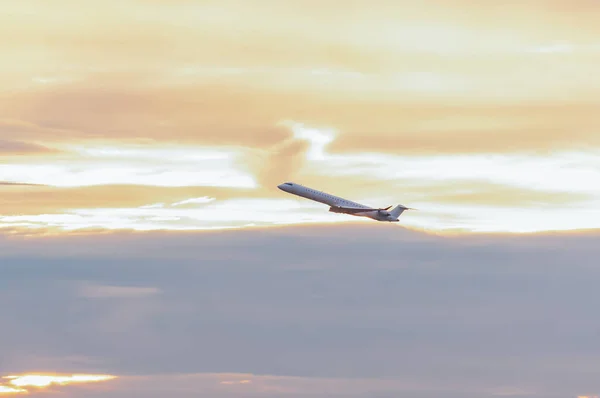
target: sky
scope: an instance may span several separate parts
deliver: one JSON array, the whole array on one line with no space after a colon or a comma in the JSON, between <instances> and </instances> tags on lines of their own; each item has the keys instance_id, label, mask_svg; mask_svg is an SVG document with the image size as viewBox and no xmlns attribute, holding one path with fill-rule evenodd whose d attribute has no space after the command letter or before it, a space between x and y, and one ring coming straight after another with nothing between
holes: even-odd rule
<instances>
[{"instance_id":1,"label":"sky","mask_svg":"<svg viewBox=\"0 0 600 398\"><path fill-rule=\"evenodd\" d=\"M600 80L595 78L600 60L600 3L595 0L524 0L520 2L311 0L196 1L188 0L18 0L3 5L0 22L0 224L0 296L5 304L0 335L0 395L54 391L77 397L122 397L139 390L147 396L325 396L388 397L408 394L414 398L503 396L582 397L600 394L594 371L599 364L594 342L600 326L593 315L600 218ZM401 204L418 210L403 213L399 224L386 224L328 212L326 206L289 195L276 187L289 180L378 208ZM56 380L50 387L42 373L83 376Z\"/></svg>"}]
</instances>

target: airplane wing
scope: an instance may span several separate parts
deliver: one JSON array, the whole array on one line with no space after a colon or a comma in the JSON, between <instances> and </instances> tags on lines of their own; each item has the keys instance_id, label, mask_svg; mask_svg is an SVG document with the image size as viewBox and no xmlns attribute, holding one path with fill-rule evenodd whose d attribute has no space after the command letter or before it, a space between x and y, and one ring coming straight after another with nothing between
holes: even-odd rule
<instances>
[{"instance_id":1,"label":"airplane wing","mask_svg":"<svg viewBox=\"0 0 600 398\"><path fill-rule=\"evenodd\" d=\"M368 208L351 207L339 206L332 206L338 210L351 214L365 212L369 212L381 210L387 210L392 207L390 206L384 209Z\"/></svg>"}]
</instances>

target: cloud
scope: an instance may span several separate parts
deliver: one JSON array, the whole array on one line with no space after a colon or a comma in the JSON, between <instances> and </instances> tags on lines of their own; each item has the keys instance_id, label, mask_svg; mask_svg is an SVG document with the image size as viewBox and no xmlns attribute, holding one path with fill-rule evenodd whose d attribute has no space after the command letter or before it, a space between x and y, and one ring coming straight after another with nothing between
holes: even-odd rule
<instances>
[{"instance_id":1,"label":"cloud","mask_svg":"<svg viewBox=\"0 0 600 398\"><path fill-rule=\"evenodd\" d=\"M588 79L600 54L592 50L599 31L591 10L584 3L534 2L509 8L479 7L462 1L452 7L439 0L416 4L387 2L375 11L367 2L355 2L340 19L339 7L315 2L310 12L293 4L269 5L269 13L264 13L264 5L251 7L237 0L224 5L124 1L118 10L109 5L96 7L91 15L87 5L67 0L70 13L65 15L37 0L35 8L12 6L11 18L2 24L3 28L22 33L8 50L15 62L4 67L0 79L16 87L0 97L5 124L0 135L8 140L18 130L24 138L52 142L68 140L153 140L210 145L241 145L265 150L288 138L287 131L276 127L278 121L290 119L337 128L344 135L333 145L336 151L376 150L397 153L437 153L510 152L598 146L595 99L600 88ZM530 50L553 45L559 37L575 49L569 57L549 60ZM53 32L52 41L40 41L39 29ZM497 20L518 20L508 32ZM111 27L97 22L102 16L112 19ZM53 84L32 82L32 76L40 76ZM577 27L564 15L578 15ZM462 8L477 17L465 18ZM133 23L130 15L140 16Z\"/></svg>"},{"instance_id":2,"label":"cloud","mask_svg":"<svg viewBox=\"0 0 600 398\"><path fill-rule=\"evenodd\" d=\"M16 182L0 181L0 186L6 186L10 187L12 186L17 187L21 186L22 187L38 187L45 186L40 184L22 183Z\"/></svg>"},{"instance_id":3,"label":"cloud","mask_svg":"<svg viewBox=\"0 0 600 398\"><path fill-rule=\"evenodd\" d=\"M176 207L188 205L192 205L192 206L200 204L204 204L209 203L215 200L215 198L211 198L204 196L206 197L192 198L188 199L175 203L172 204L172 206Z\"/></svg>"},{"instance_id":4,"label":"cloud","mask_svg":"<svg viewBox=\"0 0 600 398\"><path fill-rule=\"evenodd\" d=\"M598 228L598 135L597 101L600 85L593 77L600 60L598 7L590 0L534 0L515 5L439 1L339 2L221 2L110 0L93 5L75 0L10 2L0 20L0 35L13 38L2 47L7 62L0 67L0 154L0 244L2 320L0 331L0 370L6 375L40 370L126 375L113 383L62 390L66 396L199 396L341 396L481 398L504 395L558 397L593 394L598 383L589 370L598 368L596 298L598 231L517 235L470 233L465 231L527 231ZM289 179L375 206L401 203L418 209L393 226L329 214L321 206L280 193L275 185ZM173 229L241 228L248 229L177 233ZM311 226L287 228L272 225L311 222ZM447 232L426 235L403 227Z\"/></svg>"},{"instance_id":5,"label":"cloud","mask_svg":"<svg viewBox=\"0 0 600 398\"><path fill-rule=\"evenodd\" d=\"M274 127L278 120L281 107L276 106L279 94L263 96L251 88L240 90L239 85L214 85L207 81L203 84L191 82L184 87L173 85L155 87L147 83L133 84L130 77L113 77L91 76L84 81L67 88L58 87L51 90L22 93L0 102L19 120L26 120L28 125L33 124L42 126L42 130L59 129L64 133L55 138L42 136L38 129L26 129L26 136L49 140L98 140L102 141L127 140L135 142L154 140L184 143L202 143L206 145L243 145L260 147L278 142L288 134L284 129ZM278 110L269 111L268 106Z\"/></svg>"},{"instance_id":6,"label":"cloud","mask_svg":"<svg viewBox=\"0 0 600 398\"><path fill-rule=\"evenodd\" d=\"M340 89L331 91L330 98L322 98L319 87L305 93L286 92L276 88L256 88L244 80L227 82L215 87L209 83L189 82L184 89L177 86L145 87L131 87L128 80L112 79L102 91L96 89L95 77L79 84L77 89L73 88L23 94L7 100L4 106L8 112L18 106L20 110L13 112L14 117L50 129L60 128L64 131L62 135L43 134L37 130L29 131L25 137L50 142L68 138L72 140L153 140L210 145L238 145L266 149L289 137L289 132L275 125L283 119L300 120L309 125L334 126L341 134L331 148L334 152L379 151L402 154L503 153L534 151L585 149L599 145L596 133L600 127L597 122L593 103L585 100L573 101L566 99L564 94L550 95L548 101L496 100L485 101L467 96L457 105L447 105L447 99L410 100L386 97L382 92L366 93L359 98L353 98ZM379 76L374 81L389 82L389 78Z\"/></svg>"},{"instance_id":7,"label":"cloud","mask_svg":"<svg viewBox=\"0 0 600 398\"><path fill-rule=\"evenodd\" d=\"M257 181L264 192L272 192L276 191L276 186L297 176L303 165L306 161L306 154L310 147L310 142L292 137L290 137L270 147L263 150L256 150L249 153L249 155L242 160L244 164L254 170L253 174L257 176Z\"/></svg>"},{"instance_id":8,"label":"cloud","mask_svg":"<svg viewBox=\"0 0 600 398\"><path fill-rule=\"evenodd\" d=\"M499 208L550 208L575 206L595 199L595 195L582 193L531 189L506 185L490 183L484 180L457 180L442 182L423 182L409 188L413 191L409 194L410 200L426 200L431 203L438 203L464 205L481 207L492 206Z\"/></svg>"},{"instance_id":9,"label":"cloud","mask_svg":"<svg viewBox=\"0 0 600 398\"><path fill-rule=\"evenodd\" d=\"M0 140L0 155L22 155L26 154L47 153L55 152L54 151L44 146L25 142L4 140Z\"/></svg>"},{"instance_id":10,"label":"cloud","mask_svg":"<svg viewBox=\"0 0 600 398\"><path fill-rule=\"evenodd\" d=\"M63 140L71 136L81 134L80 132L71 132L50 127L45 127L29 122L17 119L4 118L0 118L0 137L4 137L7 142L11 137L18 136L22 138L21 139L50 141Z\"/></svg>"},{"instance_id":11,"label":"cloud","mask_svg":"<svg viewBox=\"0 0 600 398\"><path fill-rule=\"evenodd\" d=\"M37 394L38 392L45 393L47 388L51 388L55 386L68 386L74 384L80 384L104 382L116 379L116 376L106 375L88 375L82 374L64 375L42 374L25 374L23 375L18 375L4 376L3 379L7 380L7 385L0 385L0 394Z\"/></svg>"},{"instance_id":12,"label":"cloud","mask_svg":"<svg viewBox=\"0 0 600 398\"><path fill-rule=\"evenodd\" d=\"M123 376L100 392L91 387L90 394L117 396L155 388L154 394L192 394L216 388L215 395L277 393L292 396L328 394L369 396L378 388L382 396L407 393L424 398L444 396L491 397L503 391L520 391L546 397L574 396L593 389L596 379L589 374L599 358L594 345L598 321L588 315L594 312L598 232L517 236L497 234L445 237L364 224L340 226L313 226L193 233L142 233L41 237L2 237L0 244L3 277L0 283L0 298L4 303L0 371L7 374L49 371L64 373L115 374ZM89 300L80 296L82 292L114 298Z\"/></svg>"},{"instance_id":13,"label":"cloud","mask_svg":"<svg viewBox=\"0 0 600 398\"><path fill-rule=\"evenodd\" d=\"M7 386L1 386L0 384L0 394L17 394L26 393L26 390L18 388Z\"/></svg>"},{"instance_id":14,"label":"cloud","mask_svg":"<svg viewBox=\"0 0 600 398\"><path fill-rule=\"evenodd\" d=\"M289 3L250 5L241 1L220 3L113 1L94 7L71 0L59 0L69 14L38 0L11 5L0 27L15 38L4 51L12 61L0 69L0 142L13 153L0 165L2 228L75 229L128 228L139 229L236 227L278 222L339 220L283 195L275 188L281 181L294 180L373 205L400 203L428 211L406 216L407 225L417 228L521 231L595 227L598 193L588 182L597 179L598 122L596 101L600 86L590 79L599 58L597 14L587 2L533 1L512 7L480 6L461 0L452 6L438 0L423 3L387 2L376 9L364 0L343 5L312 2L310 8ZM206 195L216 199L203 205L171 206ZM233 220L215 220L208 210L231 212ZM544 206L558 206L553 218L545 217ZM563 53L540 54L538 49L555 49L558 42ZM516 21L508 31L501 21ZM29 189L26 183L49 186Z\"/></svg>"},{"instance_id":15,"label":"cloud","mask_svg":"<svg viewBox=\"0 0 600 398\"><path fill-rule=\"evenodd\" d=\"M49 183L62 185L41 187L4 187L2 196L3 214L1 221L5 228L41 229L54 231L97 228L114 229L193 229L242 227L286 223L359 221L350 217L330 214L323 205L282 193L275 187L282 182L291 180L372 206L386 206L398 203L421 210L403 215L402 225L429 230L453 229L514 232L592 228L599 224L595 213L599 192L588 182L599 178L595 152L563 152L552 156L530 155L401 156L372 153L336 154L327 150L335 138L335 131L289 122L292 137L267 150L226 148L214 150L202 147L167 146L158 148L149 145L82 147L75 145L69 150L79 152L83 158L73 158L71 165L51 168L51 164L19 165L3 165L0 169L5 178L26 184ZM553 210L553 218L544 214L549 207Z\"/></svg>"},{"instance_id":16,"label":"cloud","mask_svg":"<svg viewBox=\"0 0 600 398\"><path fill-rule=\"evenodd\" d=\"M174 187L162 187L138 185L114 184L80 187L55 187L24 183L2 183L0 201L3 215L34 214L44 214L61 213L73 209L96 208L134 208L147 206L158 203L165 203L180 208L193 208L192 203L184 205L179 203L206 196L220 200L246 198L261 198L265 193L245 188L216 187L196 186Z\"/></svg>"},{"instance_id":17,"label":"cloud","mask_svg":"<svg viewBox=\"0 0 600 398\"><path fill-rule=\"evenodd\" d=\"M385 396L380 394L394 394L409 393L417 397L432 396L438 391L445 391L441 387L444 383L435 383L427 387L418 384L413 381L401 379L370 378L358 379L306 377L293 377L249 374L208 373L200 374L159 375L121 378L113 383L114 389L109 392L115 396L120 396L128 391L136 391L150 397L156 397L166 394L175 394L180 397L191 397L196 396L200 393L212 396L223 397L244 396L242 397L273 396L308 397ZM477 389L463 388L462 396L473 397L477 395ZM102 397L107 395L98 392L92 397ZM460 397L459 388L458 393L444 396ZM516 396L523 397L530 394L524 393Z\"/></svg>"},{"instance_id":18,"label":"cloud","mask_svg":"<svg viewBox=\"0 0 600 398\"><path fill-rule=\"evenodd\" d=\"M141 298L159 294L160 290L156 288L152 287L121 286L112 286L88 284L83 284L80 289L80 293L81 297L90 298Z\"/></svg>"},{"instance_id":19,"label":"cloud","mask_svg":"<svg viewBox=\"0 0 600 398\"><path fill-rule=\"evenodd\" d=\"M331 147L331 151L339 153L357 151L377 151L399 154L511 153L520 152L545 153L560 150L586 150L600 145L597 136L591 131L598 131L600 127L593 118L593 106L584 104L571 104L559 101L552 103L538 104L534 101L520 105L470 105L430 106L423 104L400 104L389 106L384 105L371 111L372 117L388 127L369 127L356 119L357 113L352 112L347 120L336 124L343 132Z\"/></svg>"},{"instance_id":20,"label":"cloud","mask_svg":"<svg viewBox=\"0 0 600 398\"><path fill-rule=\"evenodd\" d=\"M25 162L7 163L0 165L0 176L3 180L65 187L88 186L114 184L132 184L179 187L184 186L251 187L255 185L253 177L243 170L235 168L234 164L239 152L234 149L222 151L208 148L189 148L181 147L169 148L161 147L157 148L149 147L128 151L127 147L110 150L99 148L95 150L86 148L76 147L80 154L73 154L59 162L46 159L33 162ZM165 161L164 157L168 157L169 161Z\"/></svg>"},{"instance_id":21,"label":"cloud","mask_svg":"<svg viewBox=\"0 0 600 398\"><path fill-rule=\"evenodd\" d=\"M462 0L451 6L439 0L415 4L410 2L387 2L375 10L365 0L343 5L345 17L339 17L340 4L310 1L308 8L289 3L274 6L268 3L252 6L238 0L215 4L201 4L189 2L127 1L116 10L113 0L95 8L97 14L88 14L89 5L70 0L60 2L72 11L66 16L41 1L31 2L36 8L18 5L11 6L12 18L5 21L4 30L15 29L21 41L35 48L45 43L37 34L41 26L51 30L53 41L46 45L64 56L59 59L48 57L47 70L55 75L85 69L81 66L139 66L153 59L153 69L177 62L190 66L203 61L212 67L218 61L230 67L240 66L241 61L250 66L328 65L341 66L359 62L380 67L387 61L392 69L398 65L398 54L410 53L451 55L456 54L499 53L506 55L528 45L554 43L558 37L564 40L583 41L598 32L594 9L584 2L548 1L533 1L514 7L481 7ZM14 42L10 48L20 58L31 58L36 54L18 46L20 42ZM510 19L516 21L509 32L497 18L504 20ZM51 68L59 61L72 65L70 69ZM114 23L109 27L101 23L102 18L111 16ZM578 24L566 16L566 10L577 17ZM472 13L467 16L460 11L468 8ZM136 13L141 17L133 21L129 17ZM479 41L474 32L479 32L483 40ZM128 40L114 41L125 36ZM90 50L90 45L95 45L95 51ZM314 29L305 29L311 23ZM189 52L195 46L197 51Z\"/></svg>"},{"instance_id":22,"label":"cloud","mask_svg":"<svg viewBox=\"0 0 600 398\"><path fill-rule=\"evenodd\" d=\"M370 220L329 213L323 205L300 199L269 197L265 190L254 194L257 198L243 198L243 192L230 191L231 197L199 204L174 205L168 202L159 202L133 207L119 206L120 202L99 203L99 207L92 208L94 200L82 200L83 207L65 207L74 198L67 198L64 203L46 203L36 207L35 203L16 203L5 208L1 221L4 229L16 228L14 233L66 233L70 231L88 232L92 229L117 230L195 230L219 228L250 228L254 226L307 223L374 223ZM358 198L361 202L377 205L392 205L398 202L415 207L420 211L403 214L402 225L417 229L436 230L491 231L522 232L592 228L598 225L595 215L588 210L594 203L594 197L582 194L532 190L491 184L468 183L459 181L454 184L407 185L387 188L380 186L368 191L370 198ZM60 192L55 198L67 197L68 191ZM545 217L549 208L553 211L554 218ZM157 195L170 193L157 190ZM48 209L42 213L36 213L41 209Z\"/></svg>"}]
</instances>

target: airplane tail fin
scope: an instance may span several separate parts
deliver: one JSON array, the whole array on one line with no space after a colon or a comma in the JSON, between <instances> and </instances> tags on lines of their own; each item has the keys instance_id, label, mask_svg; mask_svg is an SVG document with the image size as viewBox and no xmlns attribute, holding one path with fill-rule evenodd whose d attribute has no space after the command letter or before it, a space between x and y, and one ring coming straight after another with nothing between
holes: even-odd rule
<instances>
[{"instance_id":1,"label":"airplane tail fin","mask_svg":"<svg viewBox=\"0 0 600 398\"><path fill-rule=\"evenodd\" d=\"M395 218L399 218L402 213L407 210L413 210L402 205L398 205L393 209L391 210L390 215Z\"/></svg>"}]
</instances>

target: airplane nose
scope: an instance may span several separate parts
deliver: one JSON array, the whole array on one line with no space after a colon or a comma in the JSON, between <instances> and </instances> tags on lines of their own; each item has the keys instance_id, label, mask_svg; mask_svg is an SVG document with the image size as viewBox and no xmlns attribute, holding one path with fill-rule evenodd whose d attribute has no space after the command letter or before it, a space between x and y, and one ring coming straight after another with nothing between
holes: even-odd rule
<instances>
[{"instance_id":1,"label":"airplane nose","mask_svg":"<svg viewBox=\"0 0 600 398\"><path fill-rule=\"evenodd\" d=\"M283 183L277 186L280 190L287 192L290 192L291 184L292 183Z\"/></svg>"}]
</instances>

